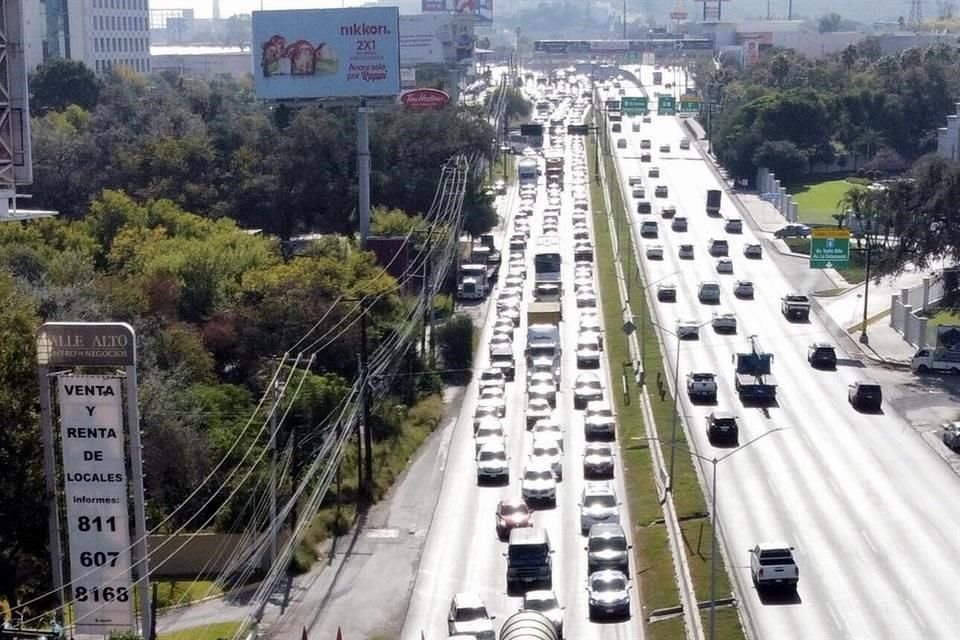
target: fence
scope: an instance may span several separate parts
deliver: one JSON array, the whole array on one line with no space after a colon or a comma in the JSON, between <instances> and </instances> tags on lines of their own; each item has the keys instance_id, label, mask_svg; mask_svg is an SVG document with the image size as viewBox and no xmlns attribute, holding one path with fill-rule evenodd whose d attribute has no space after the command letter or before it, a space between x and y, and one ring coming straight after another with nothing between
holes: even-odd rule
<instances>
[{"instance_id":1,"label":"fence","mask_svg":"<svg viewBox=\"0 0 960 640\"><path fill-rule=\"evenodd\" d=\"M917 314L925 314L931 306L943 298L944 294L944 286L942 272L939 276L925 277L920 284L910 288L901 289L900 293L891 296L890 317L889 325L903 336L904 340L918 349L933 346L935 342L935 327L928 327L928 319Z\"/></svg>"},{"instance_id":2,"label":"fence","mask_svg":"<svg viewBox=\"0 0 960 640\"><path fill-rule=\"evenodd\" d=\"M773 204L789 223L797 223L799 216L798 206L793 200L774 173L766 168L762 167L758 169L756 181L757 189L762 199Z\"/></svg>"}]
</instances>

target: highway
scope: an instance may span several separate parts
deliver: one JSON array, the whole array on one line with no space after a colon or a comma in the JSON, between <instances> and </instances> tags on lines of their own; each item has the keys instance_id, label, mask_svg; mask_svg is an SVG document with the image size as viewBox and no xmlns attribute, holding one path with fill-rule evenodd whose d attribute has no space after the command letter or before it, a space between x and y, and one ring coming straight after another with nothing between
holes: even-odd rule
<instances>
[{"instance_id":1,"label":"highway","mask_svg":"<svg viewBox=\"0 0 960 640\"><path fill-rule=\"evenodd\" d=\"M960 479L886 403L881 414L860 414L847 403L847 384L870 376L852 360L843 360L836 371L815 371L806 362L806 346L815 341L833 342L823 323L812 314L809 323L790 323L780 313L780 297L793 289L769 255L771 244L763 241L764 258L750 261L741 253L745 241L762 241L745 221L742 235L725 233L723 220L705 214L705 190L723 187L695 147L680 151L679 142L687 133L676 117L655 115L635 133L630 125L640 118L623 118L623 134L611 134L625 201L633 212L633 233L656 315L671 372L677 366L675 324L679 318L706 322L697 341L684 341L679 350L680 387L690 370L718 373L719 393L717 406L692 405L681 392L681 409L689 441L699 454L709 457L727 455L734 449L711 446L704 431L705 416L712 410L730 410L739 416L741 445L774 429L778 430L718 464L717 490L721 540L747 622L757 639L796 640L852 638L926 640L956 638L960 627ZM752 586L747 549L765 540L784 540L795 546L800 579L796 598L762 599ZM749 348L749 335L757 335L763 348L774 354L773 372L778 382L778 404L766 410L743 407L734 390L732 356ZM728 240L734 274L718 274L706 248L710 237ZM640 216L626 182L629 175L642 175L654 213ZM714 310L735 312L739 323L736 335L716 335L708 322ZM659 215L659 205L670 201L690 221L687 233L674 232ZM702 305L697 298L699 281L718 280L722 290L720 305ZM675 282L677 303L656 302L654 282ZM732 282L741 278L752 280L757 291L753 300L735 299ZM660 228L656 241L639 238L641 220L658 220ZM648 243L663 244L664 260L648 260L644 254ZM641 139L651 140L652 163L640 163ZM678 244L694 244L694 260L679 260ZM722 217L741 217L724 192ZM643 85L652 89L652 67L642 67ZM669 187L668 198L653 198L655 184ZM708 485L712 470L709 463L697 462ZM651 164L660 167L661 178L646 178ZM615 147L620 136L628 140L625 150ZM660 437L669 437L669 425L660 425ZM670 153L658 151L663 143L670 143ZM664 81L675 75L664 68ZM640 94L634 86L627 95Z\"/></svg>"},{"instance_id":2,"label":"highway","mask_svg":"<svg viewBox=\"0 0 960 640\"><path fill-rule=\"evenodd\" d=\"M527 320L524 315L514 334L516 381L507 383L507 409L503 422L508 432L507 448L510 456L510 486L477 486L472 419L478 396L476 376L467 389L462 411L448 448L439 500L425 544L401 638L411 640L447 638L447 614L453 594L464 591L475 592L483 598L490 614L495 616L494 629L521 607L521 598L506 596L506 543L496 539L494 513L500 499L520 496L520 479L530 447L530 437L524 426L526 369L523 356ZM613 623L590 623L587 613L585 537L580 535L578 502L583 485L581 454L584 443L582 411L573 409L572 386L578 372L575 359L578 314L573 293L574 268L571 214L573 207L570 185L570 137L566 139L566 177L559 233L564 260L562 272L564 286L562 335L563 347L561 386L555 414L564 424L563 480L559 483L557 508L534 512L534 524L547 528L553 548L553 587L564 610L564 636L572 640L611 639L630 640L644 637L636 587L632 591L632 620ZM479 339L474 371L479 372L489 364L487 347L496 315L495 304L500 285L490 297ZM547 194L541 177L535 213L531 219L530 248L539 233ZM615 484L622 504L620 522L629 523L619 458ZM532 300L533 267L531 250L526 253L528 273L522 309ZM509 252L504 248L500 283L507 273ZM518 207L518 198L513 198L511 217ZM607 393L611 389L607 376Z\"/></svg>"}]
</instances>

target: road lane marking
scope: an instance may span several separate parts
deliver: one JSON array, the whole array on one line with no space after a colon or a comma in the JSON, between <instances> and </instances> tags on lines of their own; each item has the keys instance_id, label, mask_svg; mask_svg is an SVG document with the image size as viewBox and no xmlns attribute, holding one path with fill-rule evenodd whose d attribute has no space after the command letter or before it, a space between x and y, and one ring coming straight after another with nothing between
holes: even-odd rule
<instances>
[{"instance_id":1,"label":"road lane marking","mask_svg":"<svg viewBox=\"0 0 960 640\"><path fill-rule=\"evenodd\" d=\"M843 630L844 626L833 604L828 601L827 604L827 608L831 618L834 624L838 629Z\"/></svg>"},{"instance_id":2,"label":"road lane marking","mask_svg":"<svg viewBox=\"0 0 960 640\"><path fill-rule=\"evenodd\" d=\"M922 617L920 616L912 602L909 599L905 600L905 604L911 616L918 625L923 628L928 628L925 623Z\"/></svg>"},{"instance_id":3,"label":"road lane marking","mask_svg":"<svg viewBox=\"0 0 960 640\"><path fill-rule=\"evenodd\" d=\"M860 532L866 543L875 556L877 553L877 549L875 545L869 536L866 530L861 530Z\"/></svg>"}]
</instances>

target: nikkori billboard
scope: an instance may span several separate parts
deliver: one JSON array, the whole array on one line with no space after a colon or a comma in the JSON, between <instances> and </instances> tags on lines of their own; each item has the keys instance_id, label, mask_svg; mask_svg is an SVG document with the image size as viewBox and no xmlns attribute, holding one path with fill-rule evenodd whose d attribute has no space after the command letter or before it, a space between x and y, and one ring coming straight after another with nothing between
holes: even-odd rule
<instances>
[{"instance_id":1,"label":"nikkori billboard","mask_svg":"<svg viewBox=\"0 0 960 640\"><path fill-rule=\"evenodd\" d=\"M381 97L397 96L400 90L400 44L399 14L397 7L368 7L364 8L270 11L254 11L252 20L255 85L257 97L270 100Z\"/></svg>"}]
</instances>

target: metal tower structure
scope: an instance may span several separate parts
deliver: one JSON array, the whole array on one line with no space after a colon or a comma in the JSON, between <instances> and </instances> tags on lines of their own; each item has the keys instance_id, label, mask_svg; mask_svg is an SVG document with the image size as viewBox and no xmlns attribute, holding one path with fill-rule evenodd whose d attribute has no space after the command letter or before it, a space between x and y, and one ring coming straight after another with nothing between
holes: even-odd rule
<instances>
[{"instance_id":1,"label":"metal tower structure","mask_svg":"<svg viewBox=\"0 0 960 640\"><path fill-rule=\"evenodd\" d=\"M908 22L909 25L914 26L920 25L923 21L922 0L911 0L910 5L910 10Z\"/></svg>"}]
</instances>

